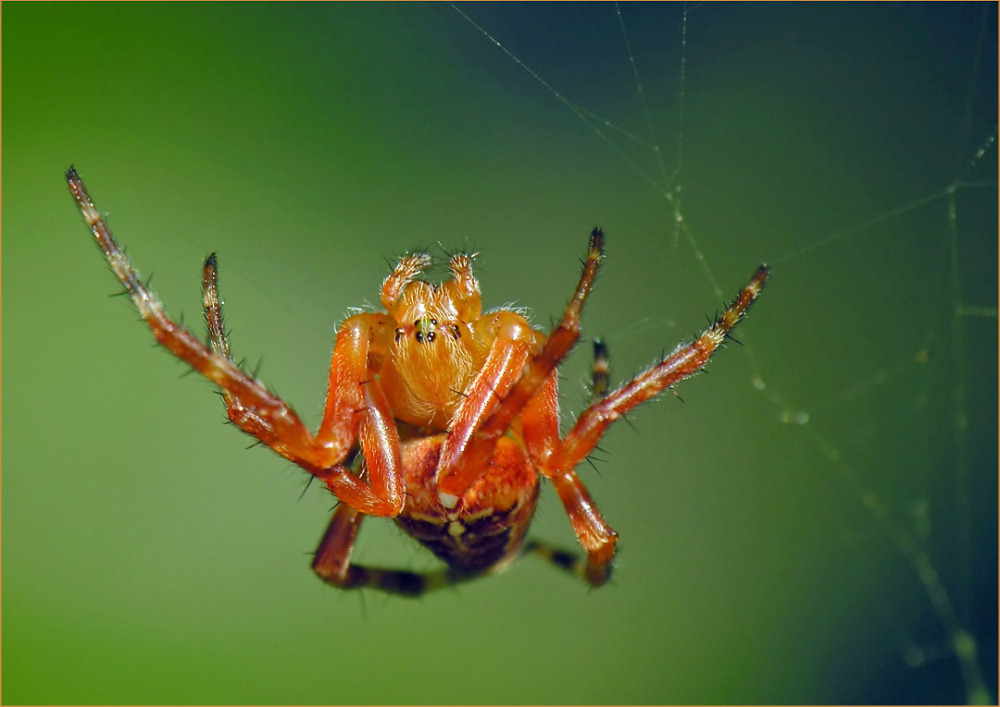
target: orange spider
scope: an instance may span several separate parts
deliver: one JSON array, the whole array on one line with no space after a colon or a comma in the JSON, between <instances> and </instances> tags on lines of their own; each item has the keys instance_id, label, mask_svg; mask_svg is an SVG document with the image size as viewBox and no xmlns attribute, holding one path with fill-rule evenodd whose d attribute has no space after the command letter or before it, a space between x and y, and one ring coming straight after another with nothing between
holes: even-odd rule
<instances>
[{"instance_id":1,"label":"orange spider","mask_svg":"<svg viewBox=\"0 0 1000 707\"><path fill-rule=\"evenodd\" d=\"M324 581L342 588L368 587L411 596L506 567L525 549L534 551L598 587L609 580L617 539L573 469L587 457L613 421L702 368L759 295L770 273L762 264L728 308L693 342L683 345L610 393L606 393L606 358L598 343L595 379L596 402L582 412L565 438L560 436L556 369L580 337L580 311L590 292L603 254L604 233L594 228L577 288L559 324L548 336L530 326L521 313L501 308L484 314L470 254L450 256L451 280L437 285L415 278L433 262L426 253L403 256L381 287L382 312L354 314L341 324L334 347L323 419L314 435L291 408L231 359L218 293L216 255L208 257L203 270L203 300L209 335L207 344L167 317L157 296L149 289L112 236L75 169L68 168L67 185L108 261L160 344L221 388L230 421L318 479L340 500L311 567ZM448 565L448 570L422 573L364 567L349 561L364 516L389 516ZM539 473L553 484L587 556L581 557L524 540L538 497Z\"/></svg>"}]
</instances>

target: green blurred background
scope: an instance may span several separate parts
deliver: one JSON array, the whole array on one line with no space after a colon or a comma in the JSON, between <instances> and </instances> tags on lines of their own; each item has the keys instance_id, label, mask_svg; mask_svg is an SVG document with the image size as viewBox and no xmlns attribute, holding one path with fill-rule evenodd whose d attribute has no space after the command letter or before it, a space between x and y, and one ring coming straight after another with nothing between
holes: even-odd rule
<instances>
[{"instance_id":1,"label":"green blurred background","mask_svg":"<svg viewBox=\"0 0 1000 707\"><path fill-rule=\"evenodd\" d=\"M971 696L925 583L939 577L958 624L975 637L991 700L997 687L997 21L995 4L788 5L550 4L250 4L3 3L3 701L10 703L367 703L960 702ZM700 377L610 432L600 461L579 471L622 541L614 584L595 592L532 557L495 577L414 601L328 589L307 568L334 500L296 469L226 426L213 389L155 347L97 253L62 181L70 163L79 170L118 237L174 314L200 332L200 263L216 250L235 350L314 425L319 419L334 328L351 307L374 303L389 261L410 248L475 250L486 305L524 304L546 328L575 285L589 229L600 223L608 232L608 258L584 319L586 334L608 339L618 381L695 331L765 258L774 268L773 282L731 344ZM420 570L436 562L386 521L369 520L358 541L357 560ZM575 541L556 497L546 488L532 534L570 547ZM589 346L563 369L565 416L583 407Z\"/></svg>"}]
</instances>

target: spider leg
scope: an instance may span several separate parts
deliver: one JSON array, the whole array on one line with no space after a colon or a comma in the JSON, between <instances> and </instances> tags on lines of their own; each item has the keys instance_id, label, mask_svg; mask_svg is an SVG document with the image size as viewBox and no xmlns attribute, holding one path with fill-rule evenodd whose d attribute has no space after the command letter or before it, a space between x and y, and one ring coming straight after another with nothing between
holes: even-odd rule
<instances>
[{"instance_id":1,"label":"spider leg","mask_svg":"<svg viewBox=\"0 0 1000 707\"><path fill-rule=\"evenodd\" d=\"M537 469L552 482L568 516L572 527L587 556L569 566L566 561L560 561L539 546L533 549L585 580L593 586L601 586L609 579L618 535L606 522L587 490L572 467L565 469L554 467L550 461L553 454L561 445L558 414L558 378L552 373L542 389L525 407L521 416L523 436L529 454Z\"/></svg>"},{"instance_id":2,"label":"spider leg","mask_svg":"<svg viewBox=\"0 0 1000 707\"><path fill-rule=\"evenodd\" d=\"M766 283L769 271L762 265L732 303L699 338L612 392L605 395L583 412L564 439L559 438L556 379L553 375L540 393L525 407L521 415L525 444L539 471L551 480L565 508L578 539L588 554L585 562L570 562L566 554L559 555L539 547L533 549L598 587L609 579L618 536L616 532L608 526L583 484L573 470L594 448L610 424L633 408L702 368L733 328L743 317ZM602 380L606 374L606 349L595 345L594 390L599 394Z\"/></svg>"},{"instance_id":3,"label":"spider leg","mask_svg":"<svg viewBox=\"0 0 1000 707\"><path fill-rule=\"evenodd\" d=\"M209 336L209 345L214 352L232 361L228 337L225 329L222 309L222 303L218 291L218 271L216 254L212 253L207 259L203 267L203 309ZM227 392L223 391L228 404L230 397Z\"/></svg>"},{"instance_id":4,"label":"spider leg","mask_svg":"<svg viewBox=\"0 0 1000 707\"><path fill-rule=\"evenodd\" d=\"M743 318L767 282L769 271L766 265L761 265L750 280L733 301L695 341L680 347L670 355L593 404L580 415L576 423L557 449L552 452L547 461L551 473L572 469L590 453L611 423L632 409L701 369L725 340L730 332Z\"/></svg>"},{"instance_id":5,"label":"spider leg","mask_svg":"<svg viewBox=\"0 0 1000 707\"><path fill-rule=\"evenodd\" d=\"M536 554L547 562L577 577L588 581L594 586L600 586L603 582L595 583L589 581L588 558L580 555L575 552L565 550L537 540L530 540L524 544L522 554Z\"/></svg>"},{"instance_id":6,"label":"spider leg","mask_svg":"<svg viewBox=\"0 0 1000 707\"><path fill-rule=\"evenodd\" d=\"M594 358L592 372L592 378L590 391L592 400L596 401L602 399L607 395L610 383L610 359L607 347L603 341L599 338L593 340Z\"/></svg>"},{"instance_id":7,"label":"spider leg","mask_svg":"<svg viewBox=\"0 0 1000 707\"><path fill-rule=\"evenodd\" d=\"M580 335L580 318L583 305L591 291L603 253L604 235L602 229L596 228L591 233L588 252L577 288L567 307L560 323L547 339L540 353L534 357L510 392L482 426L479 432L485 437L498 436L504 433L514 419L537 393L577 342Z\"/></svg>"},{"instance_id":8,"label":"spider leg","mask_svg":"<svg viewBox=\"0 0 1000 707\"><path fill-rule=\"evenodd\" d=\"M447 438L443 444L436 477L437 485L442 493L442 502L449 506L470 487L487 468L494 452L499 435L486 439L476 431L489 412L510 390L528 360L535 333L521 316L512 312L502 311L490 316L479 326L491 328L496 332L490 351L479 375L465 394L464 400L451 421Z\"/></svg>"},{"instance_id":9,"label":"spider leg","mask_svg":"<svg viewBox=\"0 0 1000 707\"><path fill-rule=\"evenodd\" d=\"M420 596L431 591L455 585L488 573L465 573L451 569L419 573L401 570L394 570L358 565L350 562L355 540L365 515L347 504L342 504L337 507L317 550L312 565L314 572L325 582L341 589L353 589L370 588L388 593L410 597Z\"/></svg>"},{"instance_id":10,"label":"spider leg","mask_svg":"<svg viewBox=\"0 0 1000 707\"><path fill-rule=\"evenodd\" d=\"M160 344L222 389L231 421L248 433L322 480L337 497L371 515L397 515L403 504L403 483L398 438L385 398L376 384L368 384L367 367L368 346L376 337L380 322L375 315L358 315L345 322L338 339L330 378L339 382L328 397L327 418L332 409L339 419L325 425L315 437L291 407L229 359L228 341L224 333L215 259L210 257L203 271L204 298L210 333L209 347L166 315L156 294L149 289L112 235L77 172L71 166L66 175L69 189L110 265ZM370 469L371 485L366 484L341 464L359 440Z\"/></svg>"},{"instance_id":11,"label":"spider leg","mask_svg":"<svg viewBox=\"0 0 1000 707\"><path fill-rule=\"evenodd\" d=\"M579 339L581 310L592 288L603 253L604 235L602 229L596 228L591 233L589 250L577 288L560 323L547 339L538 354L525 364L523 358L501 352L496 366L507 377L521 370L520 376L508 391L486 379L482 391L490 395L484 403L475 407L469 406L470 414L458 424L452 426L439 463L438 484L444 492L457 496L464 492L487 467L497 441L536 394ZM489 409L486 402L500 401L489 415L483 419ZM463 405L460 416L465 413L467 405Z\"/></svg>"},{"instance_id":12,"label":"spider leg","mask_svg":"<svg viewBox=\"0 0 1000 707\"><path fill-rule=\"evenodd\" d=\"M336 509L332 518L316 551L312 565L313 570L326 582L345 588L358 584L358 570L351 570L350 559L358 532L365 515L346 504L339 504Z\"/></svg>"}]
</instances>

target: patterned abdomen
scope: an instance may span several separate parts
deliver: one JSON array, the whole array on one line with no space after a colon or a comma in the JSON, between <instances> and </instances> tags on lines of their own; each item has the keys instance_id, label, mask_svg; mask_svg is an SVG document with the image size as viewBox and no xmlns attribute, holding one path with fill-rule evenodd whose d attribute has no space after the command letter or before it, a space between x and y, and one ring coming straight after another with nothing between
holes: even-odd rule
<instances>
[{"instance_id":1,"label":"patterned abdomen","mask_svg":"<svg viewBox=\"0 0 1000 707\"><path fill-rule=\"evenodd\" d=\"M500 439L490 464L491 471L481 477L458 501L454 508L446 508L441 504L435 480L438 459L445 434L432 437L416 439L403 443L402 449L406 478L406 497L404 507L396 522L403 530L429 548L434 554L453 568L465 572L478 572L502 567L505 562L514 558L522 543L535 507L538 493L538 477L526 454L517 441L508 437Z\"/></svg>"}]
</instances>

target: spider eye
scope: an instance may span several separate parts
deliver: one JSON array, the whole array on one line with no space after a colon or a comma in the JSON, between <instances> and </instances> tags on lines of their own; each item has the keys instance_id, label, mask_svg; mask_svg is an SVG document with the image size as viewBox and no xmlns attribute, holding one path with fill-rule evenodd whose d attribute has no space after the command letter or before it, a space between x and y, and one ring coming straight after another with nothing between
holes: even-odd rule
<instances>
[{"instance_id":1,"label":"spider eye","mask_svg":"<svg viewBox=\"0 0 1000 707\"><path fill-rule=\"evenodd\" d=\"M414 322L415 334L415 338L418 343L430 343L434 341L436 337L435 329L437 325L437 320L432 318L426 319L419 319Z\"/></svg>"}]
</instances>

